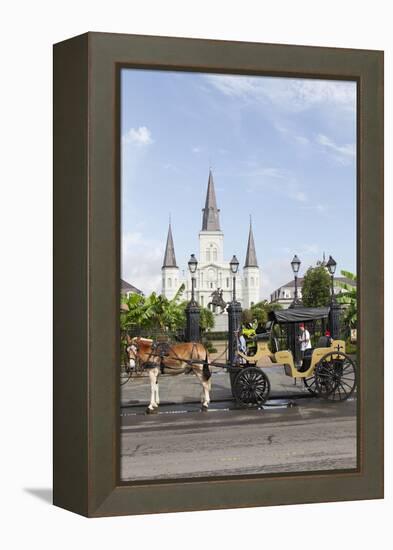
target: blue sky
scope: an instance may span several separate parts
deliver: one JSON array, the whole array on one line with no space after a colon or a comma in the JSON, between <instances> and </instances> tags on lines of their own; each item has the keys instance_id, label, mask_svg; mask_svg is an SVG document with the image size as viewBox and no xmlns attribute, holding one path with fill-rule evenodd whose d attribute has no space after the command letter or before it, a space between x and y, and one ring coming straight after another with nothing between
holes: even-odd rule
<instances>
[{"instance_id":1,"label":"blue sky","mask_svg":"<svg viewBox=\"0 0 393 550\"><path fill-rule=\"evenodd\" d=\"M198 235L201 225L209 168L212 168L225 245L225 256L229 260L235 253L243 266L245 257L250 213L252 218L258 260L262 275L261 297L266 297L276 288L292 278L290 262L296 252L302 261L301 274L323 256L323 251L334 256L339 269L356 271L356 83L341 81L260 77L123 69L121 83L122 182L122 277L145 292L160 291L161 267L170 213L178 266L185 270L190 253L198 253Z\"/></svg>"}]
</instances>

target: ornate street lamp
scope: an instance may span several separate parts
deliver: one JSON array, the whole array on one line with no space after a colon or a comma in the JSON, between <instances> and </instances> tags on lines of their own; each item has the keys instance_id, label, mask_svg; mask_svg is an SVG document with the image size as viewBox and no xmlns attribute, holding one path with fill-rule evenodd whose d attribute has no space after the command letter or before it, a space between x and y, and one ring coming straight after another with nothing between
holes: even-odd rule
<instances>
[{"instance_id":1,"label":"ornate street lamp","mask_svg":"<svg viewBox=\"0 0 393 550\"><path fill-rule=\"evenodd\" d=\"M186 312L186 341L191 342L198 342L200 339L200 309L195 299L195 278L194 276L197 270L198 263L196 258L194 254L191 254L190 261L189 259L188 265L191 276L191 301L187 304L185 312Z\"/></svg>"},{"instance_id":2,"label":"ornate street lamp","mask_svg":"<svg viewBox=\"0 0 393 550\"><path fill-rule=\"evenodd\" d=\"M238 342L238 333L241 327L242 309L240 304L236 299L236 276L239 266L239 262L234 254L229 264L230 270L233 276L233 289L232 302L227 306L228 318L228 360L231 365L235 364L237 356Z\"/></svg>"},{"instance_id":3,"label":"ornate street lamp","mask_svg":"<svg viewBox=\"0 0 393 550\"><path fill-rule=\"evenodd\" d=\"M337 263L330 254L326 267L328 270L331 277L331 301L329 319L329 323L331 335L332 339L338 339L340 335L340 306L337 302L334 291L334 276L336 269Z\"/></svg>"},{"instance_id":4,"label":"ornate street lamp","mask_svg":"<svg viewBox=\"0 0 393 550\"><path fill-rule=\"evenodd\" d=\"M194 254L191 254L190 260L188 261L188 265L191 276L192 289L191 292L191 303L195 303L194 291L195 287L195 278L194 276L197 270L197 267L198 263L196 259Z\"/></svg>"},{"instance_id":5,"label":"ornate street lamp","mask_svg":"<svg viewBox=\"0 0 393 550\"><path fill-rule=\"evenodd\" d=\"M327 264L326 265L326 266L331 276L331 295L332 303L335 299L334 290L334 276L336 269L337 264L336 262L330 254Z\"/></svg>"},{"instance_id":6,"label":"ornate street lamp","mask_svg":"<svg viewBox=\"0 0 393 550\"><path fill-rule=\"evenodd\" d=\"M235 304L236 300L236 275L238 271L239 266L239 262L234 254L230 262L230 268L231 272L233 275L233 298L232 300Z\"/></svg>"},{"instance_id":7,"label":"ornate street lamp","mask_svg":"<svg viewBox=\"0 0 393 550\"><path fill-rule=\"evenodd\" d=\"M301 361L301 352L299 338L299 323L293 323L295 324L289 323L291 324L287 324L287 330L288 348L293 351L295 364L299 364ZM291 309L295 308L302 307L302 303L298 296L298 274L300 269L301 261L296 254L295 254L291 262L291 267L294 275L295 289L294 294L294 298L292 302L289 307Z\"/></svg>"},{"instance_id":8,"label":"ornate street lamp","mask_svg":"<svg viewBox=\"0 0 393 550\"><path fill-rule=\"evenodd\" d=\"M296 254L291 262L291 265L294 276L295 284L294 303L298 303L298 292L297 283L298 273L300 268L301 262L299 258L298 258Z\"/></svg>"}]
</instances>

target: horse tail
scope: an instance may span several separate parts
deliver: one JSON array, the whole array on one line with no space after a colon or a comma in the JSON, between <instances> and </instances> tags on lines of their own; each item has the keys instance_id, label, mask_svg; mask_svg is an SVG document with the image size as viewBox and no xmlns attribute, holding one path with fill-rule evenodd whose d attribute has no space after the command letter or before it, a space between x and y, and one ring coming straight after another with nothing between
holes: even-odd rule
<instances>
[{"instance_id":1,"label":"horse tail","mask_svg":"<svg viewBox=\"0 0 393 550\"><path fill-rule=\"evenodd\" d=\"M207 382L211 377L211 372L208 361L208 356L206 351L205 360L203 364L202 375L203 373L203 377Z\"/></svg>"}]
</instances>

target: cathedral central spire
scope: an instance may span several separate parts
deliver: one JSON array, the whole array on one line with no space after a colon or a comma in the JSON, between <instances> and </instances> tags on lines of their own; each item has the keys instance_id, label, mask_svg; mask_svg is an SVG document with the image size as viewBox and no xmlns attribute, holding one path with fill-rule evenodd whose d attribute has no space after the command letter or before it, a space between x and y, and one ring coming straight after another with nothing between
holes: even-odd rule
<instances>
[{"instance_id":1,"label":"cathedral central spire","mask_svg":"<svg viewBox=\"0 0 393 550\"><path fill-rule=\"evenodd\" d=\"M203 212L202 231L220 231L219 210L217 206L214 184L213 178L211 170L209 170L209 176L207 192L204 211Z\"/></svg>"},{"instance_id":2,"label":"cathedral central spire","mask_svg":"<svg viewBox=\"0 0 393 550\"><path fill-rule=\"evenodd\" d=\"M254 239L252 228L252 224L251 217L250 218L250 224L248 241L246 257L244 268L251 267L258 267L258 264L256 254Z\"/></svg>"},{"instance_id":3,"label":"cathedral central spire","mask_svg":"<svg viewBox=\"0 0 393 550\"><path fill-rule=\"evenodd\" d=\"M171 226L171 222L169 222L169 226L167 239L166 246L163 263L163 268L168 267L177 267L174 246Z\"/></svg>"}]
</instances>

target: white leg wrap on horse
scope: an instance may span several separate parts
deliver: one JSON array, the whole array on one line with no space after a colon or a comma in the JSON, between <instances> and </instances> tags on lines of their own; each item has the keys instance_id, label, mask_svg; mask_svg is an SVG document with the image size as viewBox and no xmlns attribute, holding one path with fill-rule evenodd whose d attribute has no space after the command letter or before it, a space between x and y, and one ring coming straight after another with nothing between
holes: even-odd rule
<instances>
[{"instance_id":1,"label":"white leg wrap on horse","mask_svg":"<svg viewBox=\"0 0 393 550\"><path fill-rule=\"evenodd\" d=\"M209 381L203 381L204 399L204 403L203 401L204 406L208 406L210 402L209 387Z\"/></svg>"},{"instance_id":2,"label":"white leg wrap on horse","mask_svg":"<svg viewBox=\"0 0 393 550\"><path fill-rule=\"evenodd\" d=\"M158 396L157 385L157 379L158 373L156 368L153 368L149 370L149 374L151 389L151 394L150 403L148 407L151 410L158 407L158 403L156 401L156 392Z\"/></svg>"},{"instance_id":3,"label":"white leg wrap on horse","mask_svg":"<svg viewBox=\"0 0 393 550\"><path fill-rule=\"evenodd\" d=\"M211 380L206 381L203 376L204 375L200 372L195 372L196 375L202 386L201 402L203 407L208 408L208 406L210 402L210 396L209 392L211 385Z\"/></svg>"}]
</instances>

